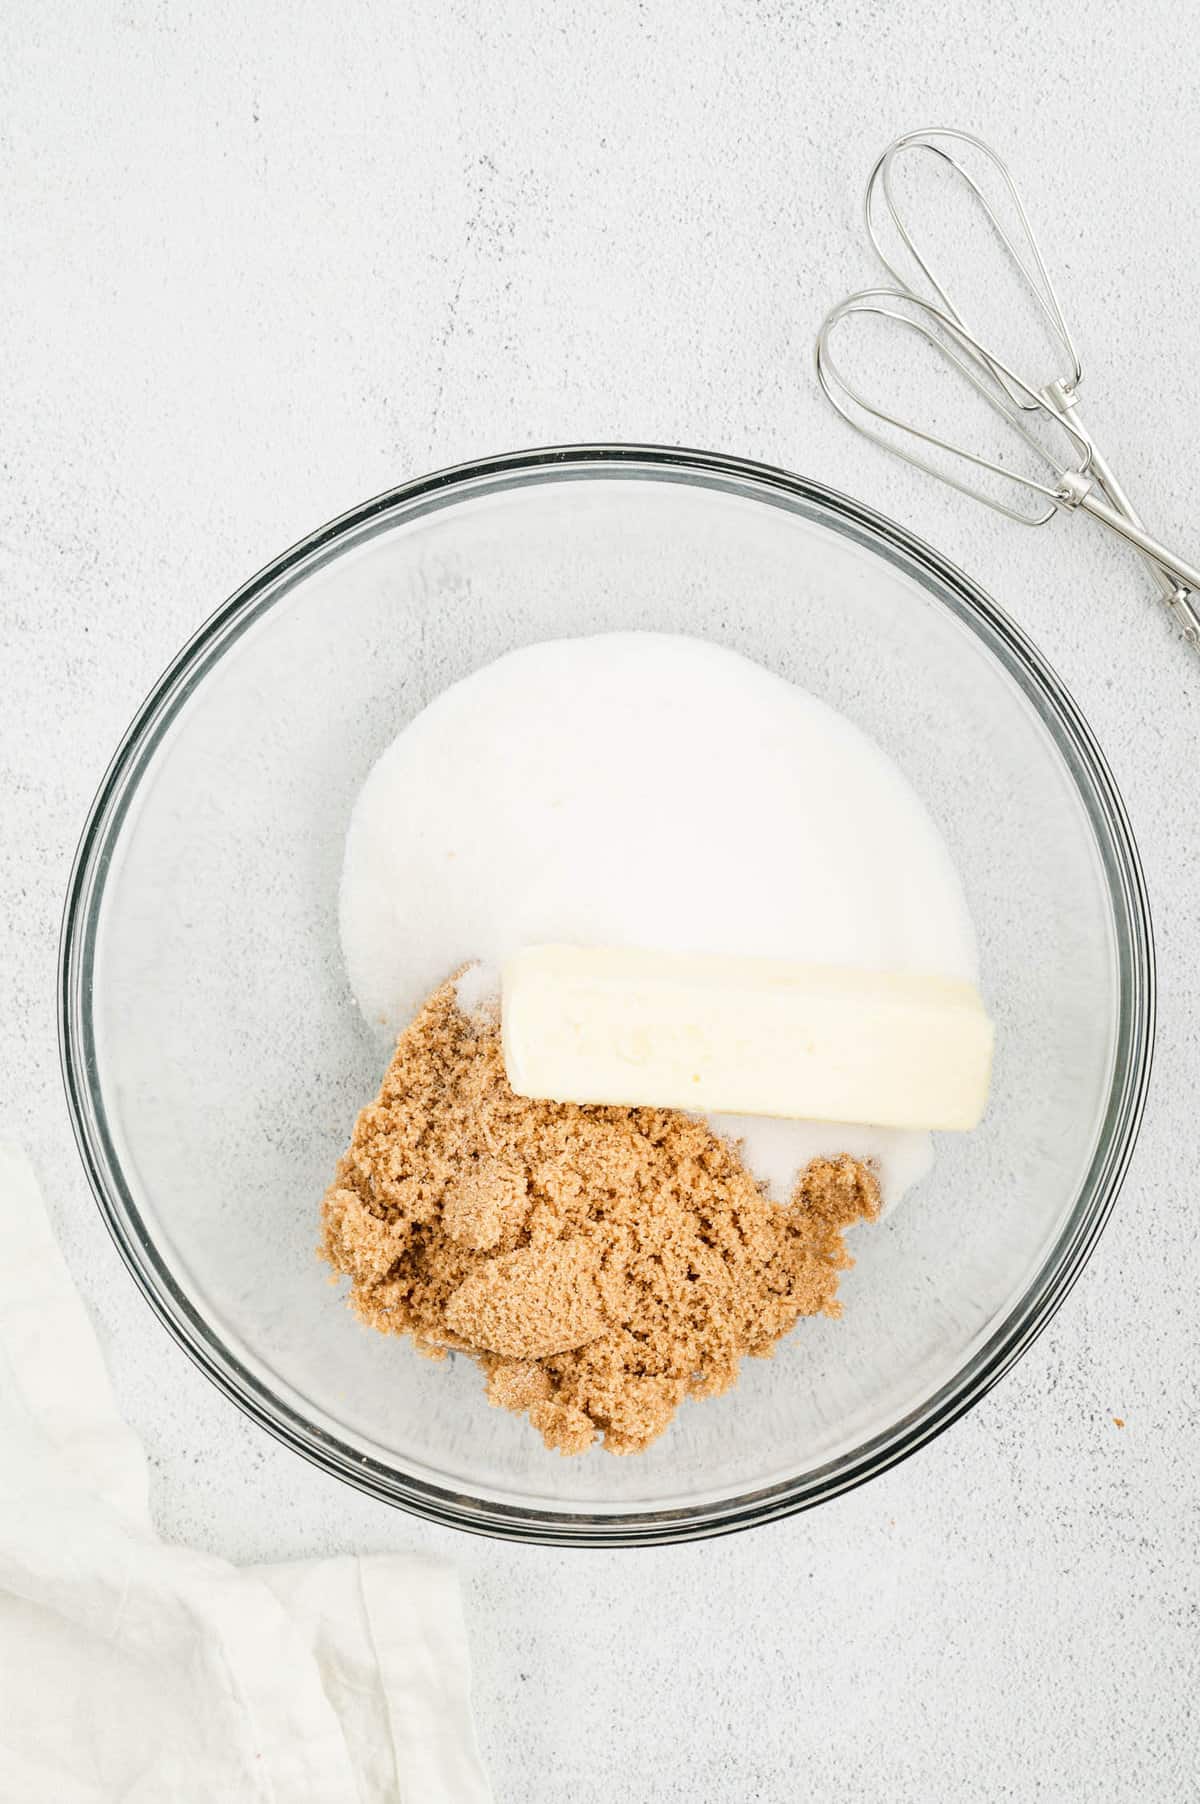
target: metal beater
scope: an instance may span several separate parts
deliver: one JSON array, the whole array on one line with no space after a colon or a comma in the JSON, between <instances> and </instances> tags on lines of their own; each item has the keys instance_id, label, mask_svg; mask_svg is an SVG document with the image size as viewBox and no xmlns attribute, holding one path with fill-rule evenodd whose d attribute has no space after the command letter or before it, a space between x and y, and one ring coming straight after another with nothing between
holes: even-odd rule
<instances>
[{"instance_id":1,"label":"metal beater","mask_svg":"<svg viewBox=\"0 0 1200 1804\"><path fill-rule=\"evenodd\" d=\"M1040 526L1060 511L1088 513L1140 550L1184 638L1200 652L1200 570L1150 535L1080 415L1077 392L1083 373L1077 348L1012 176L1000 157L975 135L947 128L932 128L900 136L883 152L870 175L864 207L867 232L881 262L899 287L858 292L831 310L817 335L817 377L830 402L855 428L896 455L1020 523ZM1026 285L1065 370L1046 384L1026 380L974 334L898 205L892 175L899 159L916 153L936 157L963 185L1017 277ZM833 357L831 343L836 327L855 314L870 314L917 336L1015 431L1045 479L1028 476L875 405L847 379ZM987 194L961 158L965 146L998 182L1009 203L1020 236L1009 232ZM1032 509L998 499L970 479L972 470L985 471L1035 498ZM915 281L897 266L882 243L880 226L885 216L916 271ZM944 454L952 470L901 444L878 426Z\"/></svg>"}]
</instances>

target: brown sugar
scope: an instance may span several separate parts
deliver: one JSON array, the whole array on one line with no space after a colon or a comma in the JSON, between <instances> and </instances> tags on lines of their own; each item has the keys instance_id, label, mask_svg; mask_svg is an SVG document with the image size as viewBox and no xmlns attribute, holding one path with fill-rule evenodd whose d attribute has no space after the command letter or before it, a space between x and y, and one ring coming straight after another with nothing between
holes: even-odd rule
<instances>
[{"instance_id":1,"label":"brown sugar","mask_svg":"<svg viewBox=\"0 0 1200 1804\"><path fill-rule=\"evenodd\" d=\"M684 1397L714 1396L734 1384L743 1356L765 1357L802 1316L838 1314L837 1275L851 1263L842 1233L853 1221L878 1215L879 1188L871 1167L847 1155L810 1162L786 1206L767 1197L733 1146L702 1121L673 1110L556 1104L517 1097L506 1080L497 1018L463 1014L450 982L435 992L400 1038L377 1099L362 1111L323 1205L322 1255L351 1280L350 1303L362 1320L383 1331L410 1335L420 1350L440 1359L449 1348L470 1354L482 1366L491 1403L527 1414L550 1448L583 1453L598 1435L611 1453L639 1452L664 1431Z\"/></svg>"}]
</instances>

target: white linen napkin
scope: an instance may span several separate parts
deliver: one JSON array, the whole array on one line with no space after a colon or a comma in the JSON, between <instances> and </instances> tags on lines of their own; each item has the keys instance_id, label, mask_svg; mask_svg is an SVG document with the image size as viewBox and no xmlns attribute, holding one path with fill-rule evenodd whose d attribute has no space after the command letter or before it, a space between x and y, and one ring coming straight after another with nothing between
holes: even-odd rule
<instances>
[{"instance_id":1,"label":"white linen napkin","mask_svg":"<svg viewBox=\"0 0 1200 1804\"><path fill-rule=\"evenodd\" d=\"M469 1703L469 1662L458 1584L452 1567L417 1556L352 1557L241 1569L217 1558L159 1542L150 1521L143 1449L119 1416L94 1332L53 1239L32 1170L19 1150L0 1142L0 1804L425 1804L488 1804L491 1794L478 1753Z\"/></svg>"}]
</instances>

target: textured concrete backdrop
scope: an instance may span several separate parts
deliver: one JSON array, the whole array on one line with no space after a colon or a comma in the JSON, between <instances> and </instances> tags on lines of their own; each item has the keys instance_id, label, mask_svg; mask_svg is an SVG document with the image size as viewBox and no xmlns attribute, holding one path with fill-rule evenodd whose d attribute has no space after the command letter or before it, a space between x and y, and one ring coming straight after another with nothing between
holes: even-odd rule
<instances>
[{"instance_id":1,"label":"textured concrete backdrop","mask_svg":"<svg viewBox=\"0 0 1200 1804\"><path fill-rule=\"evenodd\" d=\"M1197 1402L1200 663L1171 638L1134 560L1084 524L1025 534L890 463L832 420L813 389L809 340L827 302L875 275L858 227L858 191L872 155L894 132L937 119L976 127L1010 153L1045 223L1090 363L1092 410L1163 533L1198 545L1197 136L1180 129L1200 77L1200 35L1188 6L905 0L674 0L410 0L11 0L0 18L0 153L4 161L0 392L0 767L0 1125L34 1153L67 1256L99 1325L125 1409L150 1448L162 1530L240 1559L348 1548L436 1547L456 1557L466 1579L481 1733L501 1804L791 1804L791 1800L1173 1800L1200 1796L1196 1763L1200 1413ZM119 1264L78 1170L60 1093L52 1016L58 910L75 838L106 758L149 685L185 636L248 573L315 524L405 476L498 448L604 436L684 442L780 461L859 494L941 546L1011 608L1059 667L1100 735L1132 812L1157 910L1162 1002L1157 1078L1142 1141L1120 1207L1084 1280L1021 1367L952 1433L885 1479L815 1514L719 1543L638 1555L510 1549L431 1530L324 1479L241 1418L166 1339Z\"/></svg>"}]
</instances>

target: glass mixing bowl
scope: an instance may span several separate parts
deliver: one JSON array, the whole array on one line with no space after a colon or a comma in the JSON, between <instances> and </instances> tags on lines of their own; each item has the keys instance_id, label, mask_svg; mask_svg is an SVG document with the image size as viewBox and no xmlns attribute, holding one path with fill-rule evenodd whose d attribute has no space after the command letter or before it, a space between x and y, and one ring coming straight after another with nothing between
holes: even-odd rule
<instances>
[{"instance_id":1,"label":"glass mixing bowl","mask_svg":"<svg viewBox=\"0 0 1200 1804\"><path fill-rule=\"evenodd\" d=\"M67 1094L89 1179L122 1255L158 1316L214 1381L261 1424L319 1465L384 1500L458 1527L555 1542L630 1544L726 1531L815 1504L886 1468L938 1433L980 1397L1028 1346L1078 1276L1112 1206L1136 1135L1152 1051L1154 955L1143 878L1121 801L1087 725L1045 662L995 604L930 549L860 505L791 474L719 456L643 447L591 447L514 455L440 473L367 503L286 553L227 602L185 647L140 711L106 775L83 836L67 899L61 962L61 1040ZM399 728L445 686L511 648L549 637L633 628L689 632L732 647L823 697L863 727L903 767L954 851L980 937L982 986L999 1028L992 1104L976 1133L940 1137L934 1172L889 1220L855 1230L841 1321L804 1320L769 1361L748 1360L734 1393L685 1405L671 1430L641 1457L552 1455L523 1419L488 1407L477 1368L460 1357L438 1366L355 1322L316 1256L319 1202L359 1106L374 1095L386 1055L356 1010L341 965L335 912L343 835L359 784Z\"/></svg>"}]
</instances>

